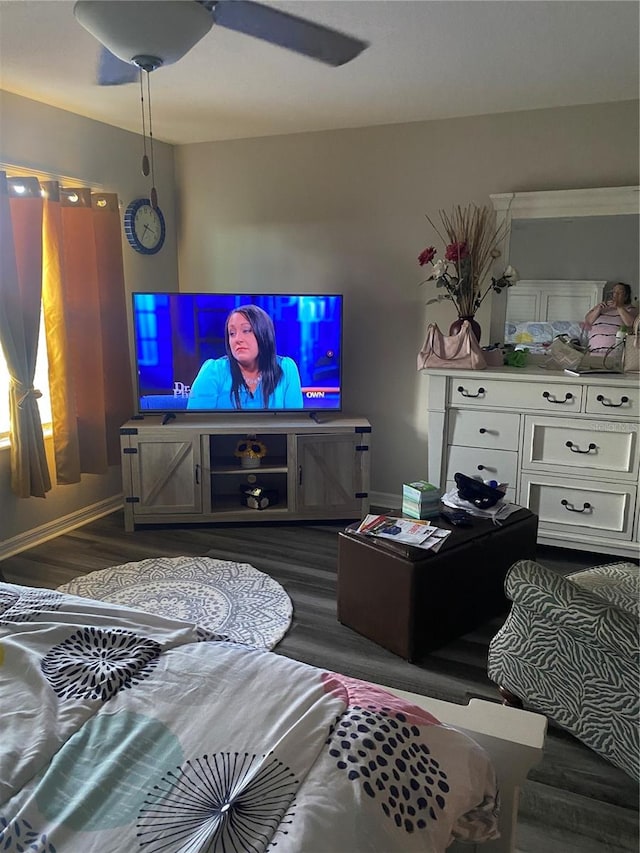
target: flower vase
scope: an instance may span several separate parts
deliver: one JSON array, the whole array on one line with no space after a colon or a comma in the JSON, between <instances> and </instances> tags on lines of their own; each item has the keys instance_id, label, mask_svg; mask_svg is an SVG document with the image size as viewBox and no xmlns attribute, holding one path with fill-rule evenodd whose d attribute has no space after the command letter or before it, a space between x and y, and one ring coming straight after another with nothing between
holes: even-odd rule
<instances>
[{"instance_id":1,"label":"flower vase","mask_svg":"<svg viewBox=\"0 0 640 853\"><path fill-rule=\"evenodd\" d=\"M474 318L473 316L459 316L451 325L449 331L449 335L457 335L461 330L464 321L468 321L470 323L471 329L479 344L481 335L481 328L478 322Z\"/></svg>"}]
</instances>

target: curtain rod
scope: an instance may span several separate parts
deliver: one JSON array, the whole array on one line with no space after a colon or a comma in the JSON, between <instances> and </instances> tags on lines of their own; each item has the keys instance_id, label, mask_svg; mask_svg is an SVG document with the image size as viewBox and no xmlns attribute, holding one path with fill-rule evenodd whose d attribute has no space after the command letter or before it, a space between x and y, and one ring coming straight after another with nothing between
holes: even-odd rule
<instances>
[{"instance_id":1,"label":"curtain rod","mask_svg":"<svg viewBox=\"0 0 640 853\"><path fill-rule=\"evenodd\" d=\"M107 192L105 185L91 181L89 182L76 177L62 176L55 173L34 169L21 165L3 162L0 162L0 170L13 173L8 177L34 177L40 180L55 180L73 187L87 187L102 192Z\"/></svg>"}]
</instances>

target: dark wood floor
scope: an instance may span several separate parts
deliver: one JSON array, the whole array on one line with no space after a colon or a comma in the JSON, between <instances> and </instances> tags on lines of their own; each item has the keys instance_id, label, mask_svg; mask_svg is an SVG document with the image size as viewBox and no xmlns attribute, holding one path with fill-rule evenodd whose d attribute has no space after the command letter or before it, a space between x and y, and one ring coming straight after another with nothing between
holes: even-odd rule
<instances>
[{"instance_id":1,"label":"dark wood floor","mask_svg":"<svg viewBox=\"0 0 640 853\"><path fill-rule=\"evenodd\" d=\"M291 629L274 651L310 664L463 704L473 695L499 702L498 690L486 677L486 649L502 620L494 620L411 665L337 622L336 612L337 533L343 525L331 523L307 524L219 525L212 527L148 527L126 534L121 511L114 513L0 562L0 570L6 582L54 588L88 572L154 556L204 555L249 563L271 575L285 587L294 604L294 617ZM525 853L625 853L638 849L638 785L564 732L551 728L543 761L532 773L523 793L517 849ZM537 559L563 574L609 561L605 555L540 546Z\"/></svg>"},{"instance_id":2,"label":"dark wood floor","mask_svg":"<svg viewBox=\"0 0 640 853\"><path fill-rule=\"evenodd\" d=\"M340 524L322 523L309 525L280 523L260 525L228 524L211 527L194 525L187 528L175 525L141 527L133 535L124 531L123 512L117 511L103 518L0 561L0 570L7 582L54 588L82 574L111 566L154 556L203 555L216 548L222 553L231 551L245 555L246 561L252 553L261 556L265 551L278 552L278 542L289 548L293 543L291 531L296 531L295 537L301 549L313 563L314 557L312 547L304 548L305 530L326 530L336 550L335 534L344 527ZM563 574L609 561L603 554L539 546L538 559ZM324 559L328 555L323 551L320 556Z\"/></svg>"}]
</instances>

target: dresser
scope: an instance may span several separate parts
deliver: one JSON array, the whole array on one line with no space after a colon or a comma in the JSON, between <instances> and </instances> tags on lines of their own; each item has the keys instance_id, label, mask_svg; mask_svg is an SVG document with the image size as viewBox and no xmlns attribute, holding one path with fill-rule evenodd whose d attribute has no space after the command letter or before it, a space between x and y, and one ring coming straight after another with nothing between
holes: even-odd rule
<instances>
[{"instance_id":1,"label":"dresser","mask_svg":"<svg viewBox=\"0 0 640 853\"><path fill-rule=\"evenodd\" d=\"M453 488L455 472L508 483L507 498L534 512L539 517L538 543L635 558L639 557L640 382L637 375L594 375L577 377L535 366L522 369L505 367L482 370L424 370L428 384L428 479L446 490Z\"/></svg>"}]
</instances>

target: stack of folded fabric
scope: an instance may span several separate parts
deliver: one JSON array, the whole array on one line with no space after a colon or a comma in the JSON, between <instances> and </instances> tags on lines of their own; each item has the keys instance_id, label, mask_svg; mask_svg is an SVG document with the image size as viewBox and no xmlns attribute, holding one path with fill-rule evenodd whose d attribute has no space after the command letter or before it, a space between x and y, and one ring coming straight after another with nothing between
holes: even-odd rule
<instances>
[{"instance_id":1,"label":"stack of folded fabric","mask_svg":"<svg viewBox=\"0 0 640 853\"><path fill-rule=\"evenodd\" d=\"M403 485L403 495L402 512L403 516L415 519L429 519L438 517L440 510L441 490L423 479Z\"/></svg>"}]
</instances>

